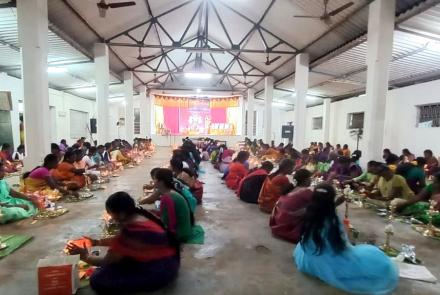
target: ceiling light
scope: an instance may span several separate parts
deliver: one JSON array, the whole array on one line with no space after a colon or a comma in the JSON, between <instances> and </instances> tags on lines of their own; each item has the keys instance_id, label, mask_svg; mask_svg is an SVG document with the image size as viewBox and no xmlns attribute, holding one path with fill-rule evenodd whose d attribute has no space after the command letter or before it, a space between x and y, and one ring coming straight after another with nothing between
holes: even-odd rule
<instances>
[{"instance_id":1,"label":"ceiling light","mask_svg":"<svg viewBox=\"0 0 440 295\"><path fill-rule=\"evenodd\" d=\"M202 79L206 80L207 79L211 79L213 75L210 73L185 73L185 78L196 79Z\"/></svg>"},{"instance_id":2,"label":"ceiling light","mask_svg":"<svg viewBox=\"0 0 440 295\"><path fill-rule=\"evenodd\" d=\"M65 67L48 67L47 70L48 73L64 73L68 72L68 69Z\"/></svg>"},{"instance_id":3,"label":"ceiling light","mask_svg":"<svg viewBox=\"0 0 440 295\"><path fill-rule=\"evenodd\" d=\"M197 93L201 93L203 91L199 88L197 89L196 90Z\"/></svg>"}]
</instances>

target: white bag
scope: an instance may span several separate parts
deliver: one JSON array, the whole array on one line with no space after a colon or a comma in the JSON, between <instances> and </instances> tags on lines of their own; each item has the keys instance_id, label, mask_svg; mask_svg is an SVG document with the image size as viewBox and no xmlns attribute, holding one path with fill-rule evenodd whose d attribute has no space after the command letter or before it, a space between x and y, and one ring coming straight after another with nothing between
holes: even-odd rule
<instances>
[{"instance_id":1,"label":"white bag","mask_svg":"<svg viewBox=\"0 0 440 295\"><path fill-rule=\"evenodd\" d=\"M74 294L77 292L79 285L78 264L79 260L79 255L74 255L70 256L65 256L49 257L39 260L37 266L38 283L39 295L69 295Z\"/></svg>"}]
</instances>

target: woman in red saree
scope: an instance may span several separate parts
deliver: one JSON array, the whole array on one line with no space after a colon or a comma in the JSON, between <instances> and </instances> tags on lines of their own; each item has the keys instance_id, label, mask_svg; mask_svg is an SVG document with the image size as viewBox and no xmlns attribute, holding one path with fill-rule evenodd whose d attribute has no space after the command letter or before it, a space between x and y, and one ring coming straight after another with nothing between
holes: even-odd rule
<instances>
[{"instance_id":1,"label":"woman in red saree","mask_svg":"<svg viewBox=\"0 0 440 295\"><path fill-rule=\"evenodd\" d=\"M287 176L293 173L295 162L289 159L284 159L280 164L278 170L268 177L266 179L262 187L258 200L260 210L266 213L271 213L274 207L280 196L288 193L293 189L293 185L290 182Z\"/></svg>"},{"instance_id":2,"label":"woman in red saree","mask_svg":"<svg viewBox=\"0 0 440 295\"><path fill-rule=\"evenodd\" d=\"M235 191L237 190L242 179L248 174L248 170L245 166L245 162L249 159L250 154L246 151L240 151L237 156L234 160L229 166L229 172L227 175L225 180L227 187Z\"/></svg>"},{"instance_id":3,"label":"woman in red saree","mask_svg":"<svg viewBox=\"0 0 440 295\"><path fill-rule=\"evenodd\" d=\"M265 161L260 168L249 174L244 178L242 180L237 191L237 196L243 201L249 203L258 204L258 198L262 187L265 180L273 169L273 164L269 161Z\"/></svg>"},{"instance_id":4,"label":"woman in red saree","mask_svg":"<svg viewBox=\"0 0 440 295\"><path fill-rule=\"evenodd\" d=\"M306 210L306 208L311 202L313 192L309 188L311 181L311 172L305 169L300 169L295 174L294 178L296 182L296 186L294 190L288 194L280 197L272 213L270 220L270 225L273 235L277 237L297 244L301 237L303 221L303 216Z\"/></svg>"},{"instance_id":5,"label":"woman in red saree","mask_svg":"<svg viewBox=\"0 0 440 295\"><path fill-rule=\"evenodd\" d=\"M52 170L51 173L52 177L57 181L62 182L68 189L72 190L76 190L82 188L86 185L86 182L84 174L84 169L76 169L73 163L74 163L76 159L76 154L72 151L67 151L64 156L64 159L62 163L58 164L57 168Z\"/></svg>"},{"instance_id":6,"label":"woman in red saree","mask_svg":"<svg viewBox=\"0 0 440 295\"><path fill-rule=\"evenodd\" d=\"M107 213L120 225L121 229L114 238L95 240L88 238L90 246L108 246L108 252L104 255L89 254L88 250L74 244L68 244L67 249L71 255L79 254L82 261L98 267L90 278L90 287L99 294L121 294L156 291L166 286L177 278L180 265L180 244L173 233L168 230L158 217L140 207L136 207L135 201L125 192L117 192L109 197L106 202Z\"/></svg>"}]
</instances>

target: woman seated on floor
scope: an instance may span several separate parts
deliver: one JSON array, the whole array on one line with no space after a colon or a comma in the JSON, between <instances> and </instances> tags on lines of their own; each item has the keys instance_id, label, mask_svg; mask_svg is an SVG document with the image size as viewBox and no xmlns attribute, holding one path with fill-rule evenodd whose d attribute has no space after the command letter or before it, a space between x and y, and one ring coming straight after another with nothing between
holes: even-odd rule
<instances>
[{"instance_id":1,"label":"woman seated on floor","mask_svg":"<svg viewBox=\"0 0 440 295\"><path fill-rule=\"evenodd\" d=\"M229 166L229 170L225 180L227 187L235 191L237 190L241 181L248 173L248 169L245 164L248 160L250 155L249 152L244 151L240 151L237 155L237 156Z\"/></svg>"},{"instance_id":2,"label":"woman seated on floor","mask_svg":"<svg viewBox=\"0 0 440 295\"><path fill-rule=\"evenodd\" d=\"M5 173L4 167L2 162L0 162L0 224L3 224L16 221L30 217L36 214L38 206L38 202L30 197L25 195L10 188L8 184L4 179Z\"/></svg>"},{"instance_id":3,"label":"woman seated on floor","mask_svg":"<svg viewBox=\"0 0 440 295\"><path fill-rule=\"evenodd\" d=\"M258 198L262 187L264 182L274 167L271 161L265 161L260 168L249 174L244 178L242 180L237 191L237 196L243 201L249 203L258 204Z\"/></svg>"},{"instance_id":4,"label":"woman seated on floor","mask_svg":"<svg viewBox=\"0 0 440 295\"><path fill-rule=\"evenodd\" d=\"M67 151L64 156L63 162L62 162L54 169L51 172L52 177L57 181L61 182L70 190L77 190L84 187L86 184L86 182L84 174L85 170L83 169L75 169L74 163L76 159L76 154L72 151Z\"/></svg>"},{"instance_id":5,"label":"woman seated on floor","mask_svg":"<svg viewBox=\"0 0 440 295\"><path fill-rule=\"evenodd\" d=\"M342 184L348 184L352 186L353 188L358 190L361 188L363 188L369 191L371 191L377 183L379 179L380 178L376 175L377 171L377 168L380 167L381 163L374 161L370 161L367 165L367 170L364 172L359 176L352 179L347 180Z\"/></svg>"},{"instance_id":6,"label":"woman seated on floor","mask_svg":"<svg viewBox=\"0 0 440 295\"><path fill-rule=\"evenodd\" d=\"M4 163L3 164L3 168L5 173L12 173L17 172L17 168L15 164L13 163L12 158L12 148L10 144L6 143L4 143L1 148L0 155L0 162Z\"/></svg>"},{"instance_id":7,"label":"woman seated on floor","mask_svg":"<svg viewBox=\"0 0 440 295\"><path fill-rule=\"evenodd\" d=\"M124 294L128 293L154 291L164 287L177 278L180 265L180 244L172 233L168 231L160 219L153 214L135 205L135 201L125 192L117 192L109 197L106 202L106 210L113 219L121 225L121 229L118 235L113 238L98 240L91 240L93 246L108 246L109 250L105 256L97 256L89 253L87 249L79 247L73 244L67 245L70 255L80 255L81 260L91 265L98 267L90 278L90 287L99 294Z\"/></svg>"},{"instance_id":8,"label":"woman seated on floor","mask_svg":"<svg viewBox=\"0 0 440 295\"><path fill-rule=\"evenodd\" d=\"M294 168L294 163L291 159L286 159L281 162L277 171L272 174L268 176L264 182L259 195L258 201L261 212L262 211L270 214L281 195L284 195L290 192L293 188L293 184L291 184L287 175L292 175Z\"/></svg>"},{"instance_id":9,"label":"woman seated on floor","mask_svg":"<svg viewBox=\"0 0 440 295\"><path fill-rule=\"evenodd\" d=\"M419 157L412 163L405 163L401 164L397 167L396 174L403 176L411 190L416 194L420 192L426 185L426 177L424 169L426 162L423 157Z\"/></svg>"},{"instance_id":10,"label":"woman seated on floor","mask_svg":"<svg viewBox=\"0 0 440 295\"><path fill-rule=\"evenodd\" d=\"M184 168L182 160L178 158L172 158L170 162L171 169L173 172L175 180L177 180L182 183L188 187L191 193L196 199L198 204L202 204L203 192L203 183L197 180L196 175L194 175L192 171L188 168Z\"/></svg>"},{"instance_id":11,"label":"woman seated on floor","mask_svg":"<svg viewBox=\"0 0 440 295\"><path fill-rule=\"evenodd\" d=\"M231 149L228 149L226 145L224 145L220 147L220 152L218 158L218 167L217 167L221 173L226 173L228 170L229 165L232 161L234 159L232 158L235 152Z\"/></svg>"},{"instance_id":12,"label":"woman seated on floor","mask_svg":"<svg viewBox=\"0 0 440 295\"><path fill-rule=\"evenodd\" d=\"M356 164L357 159L356 157L352 158L343 157L339 157L337 161L333 165L328 174L327 181L337 180L341 182L355 178L362 174L362 170L360 166Z\"/></svg>"},{"instance_id":13,"label":"woman seated on floor","mask_svg":"<svg viewBox=\"0 0 440 295\"><path fill-rule=\"evenodd\" d=\"M144 190L151 191L150 195L143 197L139 200L139 204L143 205L146 204L153 204L157 201L160 201L161 194L159 190L155 188L154 180L156 172L162 168L154 168L150 171L150 175L152 180L149 184L144 185ZM197 204L197 200L190 190L188 186L176 178L173 178L175 191L179 192L186 200L189 205L192 215L195 212Z\"/></svg>"},{"instance_id":14,"label":"woman seated on floor","mask_svg":"<svg viewBox=\"0 0 440 295\"><path fill-rule=\"evenodd\" d=\"M30 193L40 192L42 191L51 192L51 195L55 194L54 190L58 190L61 194L65 195L70 194L76 195L76 193L71 192L67 190L56 181L51 175L50 171L57 168L58 164L58 157L53 154L48 154L44 159L43 165L35 168L31 171L23 174L23 192Z\"/></svg>"},{"instance_id":15,"label":"woman seated on floor","mask_svg":"<svg viewBox=\"0 0 440 295\"><path fill-rule=\"evenodd\" d=\"M188 241L192 236L192 228L194 225L194 217L191 211L189 202L177 191L174 183L172 171L168 169L160 168L154 174L154 181L155 187L160 195L160 213L161 219L167 229L176 234L179 241L184 242Z\"/></svg>"},{"instance_id":16,"label":"woman seated on floor","mask_svg":"<svg viewBox=\"0 0 440 295\"><path fill-rule=\"evenodd\" d=\"M415 196L410 198L406 200L400 200L396 202L394 207L397 212L405 211L405 209L411 207L411 205L416 204L419 202L429 202L430 199L434 200L438 203L435 207L436 210L440 210L440 172L439 172L433 176L433 182L425 187L422 191ZM429 209L429 204L424 203L426 204L421 207L425 210Z\"/></svg>"},{"instance_id":17,"label":"woman seated on floor","mask_svg":"<svg viewBox=\"0 0 440 295\"><path fill-rule=\"evenodd\" d=\"M329 184L319 184L313 192L311 203L306 210L301 239L294 251L294 259L298 270L320 279L330 285L349 293L364 294L389 294L396 288L399 278L398 268L377 246L367 245L352 246L348 240L341 222L337 215L335 198L336 194L335 189Z\"/></svg>"},{"instance_id":18,"label":"woman seated on floor","mask_svg":"<svg viewBox=\"0 0 440 295\"><path fill-rule=\"evenodd\" d=\"M113 148L110 154L111 161L115 163L119 163L122 165L126 165L130 163L131 161L128 157L124 156L120 149L119 150L120 146L119 142L113 142L112 145Z\"/></svg>"},{"instance_id":19,"label":"woman seated on floor","mask_svg":"<svg viewBox=\"0 0 440 295\"><path fill-rule=\"evenodd\" d=\"M312 198L312 192L309 188L311 184L312 173L305 169L301 169L295 172L294 178L296 185L294 190L288 194L280 197L280 198L276 204L271 216L269 225L270 225L273 235L282 239L295 243L299 241L302 229L304 215L306 208L310 203Z\"/></svg>"},{"instance_id":20,"label":"woman seated on floor","mask_svg":"<svg viewBox=\"0 0 440 295\"><path fill-rule=\"evenodd\" d=\"M387 202L392 200L395 198L399 198L407 200L414 196L414 194L409 187L404 177L394 174L387 165L381 164L377 169L377 173L380 178L377 184L377 189L373 190L368 196L369 198Z\"/></svg>"},{"instance_id":21,"label":"woman seated on floor","mask_svg":"<svg viewBox=\"0 0 440 295\"><path fill-rule=\"evenodd\" d=\"M437 173L438 172L440 172L439 162L435 156L433 154L432 150L427 149L427 150L424 151L424 156L426 163L425 169L426 173L427 176L431 176Z\"/></svg>"}]
</instances>

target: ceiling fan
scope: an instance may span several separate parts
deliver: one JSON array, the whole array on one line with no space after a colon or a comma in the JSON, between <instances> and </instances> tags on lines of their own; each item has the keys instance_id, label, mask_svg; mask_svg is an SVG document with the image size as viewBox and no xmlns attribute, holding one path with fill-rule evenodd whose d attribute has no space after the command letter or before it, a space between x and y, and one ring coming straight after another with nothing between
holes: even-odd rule
<instances>
[{"instance_id":1,"label":"ceiling fan","mask_svg":"<svg viewBox=\"0 0 440 295\"><path fill-rule=\"evenodd\" d=\"M106 15L107 10L110 8L120 8L125 7L132 6L136 5L136 2L132 1L122 2L106 3L105 0L101 0L101 1L97 3L97 5L99 12L100 17L104 18Z\"/></svg>"},{"instance_id":2,"label":"ceiling fan","mask_svg":"<svg viewBox=\"0 0 440 295\"><path fill-rule=\"evenodd\" d=\"M280 59L283 56L276 56L275 58L271 59L270 58L269 52L268 54L267 52L266 61L263 63L268 66L269 66L273 63Z\"/></svg>"},{"instance_id":3,"label":"ceiling fan","mask_svg":"<svg viewBox=\"0 0 440 295\"><path fill-rule=\"evenodd\" d=\"M322 15L321 16L303 15L296 15L293 17L300 18L304 18L319 19L323 21L327 24L331 22L331 17L332 17L338 14L352 6L355 2L349 2L329 12L328 11L328 4L330 0L323 0L324 4L324 11Z\"/></svg>"},{"instance_id":4,"label":"ceiling fan","mask_svg":"<svg viewBox=\"0 0 440 295\"><path fill-rule=\"evenodd\" d=\"M154 73L154 80L151 82L147 84L150 86L162 86L162 83L157 79L157 75L158 74Z\"/></svg>"},{"instance_id":5,"label":"ceiling fan","mask_svg":"<svg viewBox=\"0 0 440 295\"><path fill-rule=\"evenodd\" d=\"M141 50L142 50L140 46L138 49L138 56L136 57L132 57L130 58L134 58L140 61L147 60L145 59L150 59L156 57L156 55L154 55L142 56Z\"/></svg>"}]
</instances>

